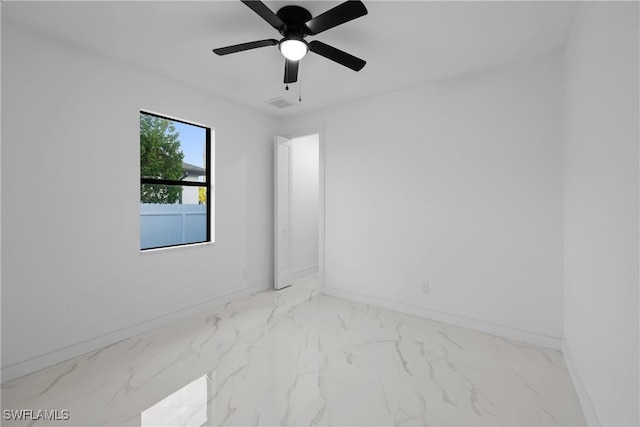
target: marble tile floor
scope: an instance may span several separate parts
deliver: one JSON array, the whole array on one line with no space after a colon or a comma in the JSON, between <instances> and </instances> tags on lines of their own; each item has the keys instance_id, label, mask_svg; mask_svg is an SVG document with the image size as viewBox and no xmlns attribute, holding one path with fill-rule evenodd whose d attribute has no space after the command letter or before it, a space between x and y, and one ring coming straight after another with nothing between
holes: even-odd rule
<instances>
[{"instance_id":1,"label":"marble tile floor","mask_svg":"<svg viewBox=\"0 0 640 427\"><path fill-rule=\"evenodd\" d=\"M282 291L266 291L118 343L1 385L3 416L6 410L58 410L59 421L30 420L1 422L6 426L103 426L342 425L347 426L412 425L528 425L586 425L561 352L317 293L317 280L311 276Z\"/></svg>"}]
</instances>

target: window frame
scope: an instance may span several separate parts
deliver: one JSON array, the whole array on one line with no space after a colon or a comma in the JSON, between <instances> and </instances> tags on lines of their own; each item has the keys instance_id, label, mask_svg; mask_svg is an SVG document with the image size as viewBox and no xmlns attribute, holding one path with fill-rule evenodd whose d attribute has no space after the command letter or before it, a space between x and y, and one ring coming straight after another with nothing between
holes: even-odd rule
<instances>
[{"instance_id":1,"label":"window frame","mask_svg":"<svg viewBox=\"0 0 640 427\"><path fill-rule=\"evenodd\" d=\"M187 181L162 179L148 178L142 177L141 160L139 158L140 176L140 187L144 184L173 186L184 187L192 187L205 188L207 200L205 205L206 219L206 240L201 241L145 248L138 248L142 252L152 251L163 249L176 248L188 246L197 246L205 244L209 244L212 242L211 235L212 235L211 224L211 127L199 124L144 110L139 110L139 122L142 114L201 128L205 130L205 182Z\"/></svg>"}]
</instances>

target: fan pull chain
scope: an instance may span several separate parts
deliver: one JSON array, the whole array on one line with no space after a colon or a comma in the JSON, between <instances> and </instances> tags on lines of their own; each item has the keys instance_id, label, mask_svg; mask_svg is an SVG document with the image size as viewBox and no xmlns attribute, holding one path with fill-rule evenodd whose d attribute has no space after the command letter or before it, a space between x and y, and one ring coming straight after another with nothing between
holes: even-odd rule
<instances>
[{"instance_id":1,"label":"fan pull chain","mask_svg":"<svg viewBox=\"0 0 640 427\"><path fill-rule=\"evenodd\" d=\"M289 88L289 86L288 83L285 87L285 91L286 89L288 92Z\"/></svg>"},{"instance_id":2,"label":"fan pull chain","mask_svg":"<svg viewBox=\"0 0 640 427\"><path fill-rule=\"evenodd\" d=\"M299 84L299 102L301 102L302 101L301 96L301 88L302 84L300 82Z\"/></svg>"}]
</instances>

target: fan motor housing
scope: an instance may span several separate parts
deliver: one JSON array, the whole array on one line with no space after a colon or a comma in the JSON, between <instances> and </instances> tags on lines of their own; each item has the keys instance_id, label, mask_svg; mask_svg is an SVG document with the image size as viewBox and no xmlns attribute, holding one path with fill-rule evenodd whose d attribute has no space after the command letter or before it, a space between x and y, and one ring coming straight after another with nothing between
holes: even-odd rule
<instances>
[{"instance_id":1,"label":"fan motor housing","mask_svg":"<svg viewBox=\"0 0 640 427\"><path fill-rule=\"evenodd\" d=\"M286 28L279 32L285 37L292 36L297 36L301 38L308 34L305 23L313 18L311 14L306 8L294 5L288 5L290 6L285 6L278 10L276 14L285 24Z\"/></svg>"}]
</instances>

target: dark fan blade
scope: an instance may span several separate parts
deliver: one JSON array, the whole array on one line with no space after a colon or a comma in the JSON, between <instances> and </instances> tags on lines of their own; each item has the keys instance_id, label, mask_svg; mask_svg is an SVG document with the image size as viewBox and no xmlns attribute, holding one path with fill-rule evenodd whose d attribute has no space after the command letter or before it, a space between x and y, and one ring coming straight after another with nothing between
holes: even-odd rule
<instances>
[{"instance_id":1,"label":"dark fan blade","mask_svg":"<svg viewBox=\"0 0 640 427\"><path fill-rule=\"evenodd\" d=\"M245 4L277 30L279 31L285 27L284 23L272 10L268 8L265 4L258 0L240 0Z\"/></svg>"},{"instance_id":2,"label":"dark fan blade","mask_svg":"<svg viewBox=\"0 0 640 427\"><path fill-rule=\"evenodd\" d=\"M292 83L296 82L297 80L299 64L299 61L292 61L287 59L285 65L285 69L284 82L285 84Z\"/></svg>"},{"instance_id":3,"label":"dark fan blade","mask_svg":"<svg viewBox=\"0 0 640 427\"><path fill-rule=\"evenodd\" d=\"M274 39L267 39L265 40L255 41L221 48L213 49L213 52L219 55L225 55L252 49L269 46L276 45L278 44L278 41Z\"/></svg>"},{"instance_id":4,"label":"dark fan blade","mask_svg":"<svg viewBox=\"0 0 640 427\"><path fill-rule=\"evenodd\" d=\"M347 53L331 46L316 40L309 43L309 50L326 58L336 62L355 71L359 71L365 66L366 62L363 60Z\"/></svg>"},{"instance_id":5,"label":"dark fan blade","mask_svg":"<svg viewBox=\"0 0 640 427\"><path fill-rule=\"evenodd\" d=\"M309 30L309 35L315 35L334 27L365 15L369 12L360 0L351 0L343 3L316 17L306 22L306 25Z\"/></svg>"}]
</instances>

